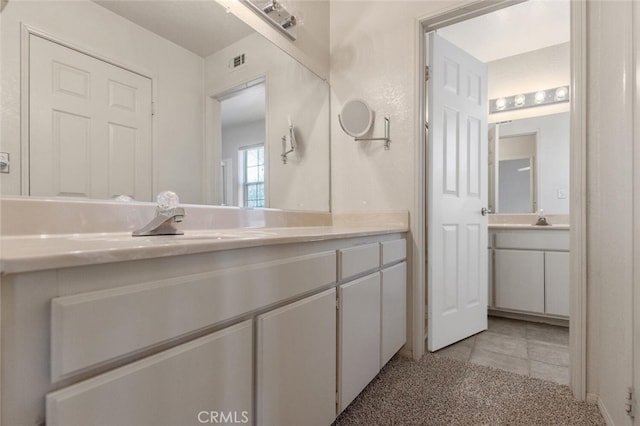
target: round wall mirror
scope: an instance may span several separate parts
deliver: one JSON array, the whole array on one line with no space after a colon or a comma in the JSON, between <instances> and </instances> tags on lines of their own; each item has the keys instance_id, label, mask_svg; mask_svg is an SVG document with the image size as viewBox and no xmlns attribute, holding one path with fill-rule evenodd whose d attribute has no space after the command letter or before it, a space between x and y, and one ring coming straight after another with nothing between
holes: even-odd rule
<instances>
[{"instance_id":1,"label":"round wall mirror","mask_svg":"<svg viewBox=\"0 0 640 426\"><path fill-rule=\"evenodd\" d=\"M342 129L349 135L353 137L360 137L368 132L373 122L373 112L363 100L357 99L353 99L346 102L343 106L341 112L338 117Z\"/></svg>"}]
</instances>

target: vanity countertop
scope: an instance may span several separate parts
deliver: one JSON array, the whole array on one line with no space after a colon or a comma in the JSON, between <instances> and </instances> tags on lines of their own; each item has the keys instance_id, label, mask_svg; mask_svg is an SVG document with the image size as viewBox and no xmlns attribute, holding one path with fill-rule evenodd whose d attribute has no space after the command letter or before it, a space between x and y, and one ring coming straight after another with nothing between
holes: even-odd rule
<instances>
[{"instance_id":1,"label":"vanity countertop","mask_svg":"<svg viewBox=\"0 0 640 426\"><path fill-rule=\"evenodd\" d=\"M498 223L493 224L488 225L489 230L537 230L548 231L569 230L571 225L565 224L560 224L556 225L552 224L548 226L540 226L529 224Z\"/></svg>"},{"instance_id":2,"label":"vanity countertop","mask_svg":"<svg viewBox=\"0 0 640 426\"><path fill-rule=\"evenodd\" d=\"M185 230L185 235L132 237L130 232L7 236L0 237L0 271L4 274L9 274L87 265L154 258L280 244L309 242L335 239L408 232L408 227L401 223L392 223L388 225L372 224L357 225L349 224L342 224L335 226L313 226L270 228L242 228L207 230Z\"/></svg>"}]
</instances>

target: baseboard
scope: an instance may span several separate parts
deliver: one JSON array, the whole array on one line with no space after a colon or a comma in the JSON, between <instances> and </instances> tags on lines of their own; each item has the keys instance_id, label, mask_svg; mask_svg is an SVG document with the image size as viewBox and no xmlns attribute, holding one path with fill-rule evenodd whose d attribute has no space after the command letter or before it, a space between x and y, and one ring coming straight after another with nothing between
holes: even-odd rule
<instances>
[{"instance_id":1,"label":"baseboard","mask_svg":"<svg viewBox=\"0 0 640 426\"><path fill-rule=\"evenodd\" d=\"M586 396L586 402L593 405L597 405L598 403L598 395L593 393L587 393Z\"/></svg>"},{"instance_id":2,"label":"baseboard","mask_svg":"<svg viewBox=\"0 0 640 426\"><path fill-rule=\"evenodd\" d=\"M492 308L488 308L488 315L491 316L534 322L566 327L569 327L569 319L548 316L522 312L503 310Z\"/></svg>"},{"instance_id":3,"label":"baseboard","mask_svg":"<svg viewBox=\"0 0 640 426\"><path fill-rule=\"evenodd\" d=\"M597 396L597 405L603 418L604 418L606 424L610 426L615 426L615 424L612 418L601 399Z\"/></svg>"}]
</instances>

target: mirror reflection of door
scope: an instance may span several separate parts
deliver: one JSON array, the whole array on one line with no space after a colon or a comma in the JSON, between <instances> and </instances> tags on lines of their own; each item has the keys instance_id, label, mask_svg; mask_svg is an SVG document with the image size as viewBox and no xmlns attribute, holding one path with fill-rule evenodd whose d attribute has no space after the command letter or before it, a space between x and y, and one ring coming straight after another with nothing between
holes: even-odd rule
<instances>
[{"instance_id":1,"label":"mirror reflection of door","mask_svg":"<svg viewBox=\"0 0 640 426\"><path fill-rule=\"evenodd\" d=\"M220 102L221 142L220 153L222 171L221 192L223 205L247 207L267 207L265 187L266 183L265 156L265 87L264 80L259 80L229 91L225 94L217 98Z\"/></svg>"}]
</instances>

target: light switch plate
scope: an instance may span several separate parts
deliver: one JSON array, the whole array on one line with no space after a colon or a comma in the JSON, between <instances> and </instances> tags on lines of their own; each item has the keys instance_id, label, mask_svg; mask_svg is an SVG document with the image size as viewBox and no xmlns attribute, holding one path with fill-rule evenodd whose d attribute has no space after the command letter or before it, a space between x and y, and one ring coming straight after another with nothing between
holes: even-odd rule
<instances>
[{"instance_id":1,"label":"light switch plate","mask_svg":"<svg viewBox=\"0 0 640 426\"><path fill-rule=\"evenodd\" d=\"M560 199L566 199L567 197L567 191L564 189L557 189L557 198Z\"/></svg>"},{"instance_id":2,"label":"light switch plate","mask_svg":"<svg viewBox=\"0 0 640 426\"><path fill-rule=\"evenodd\" d=\"M1 152L0 153L0 173L9 173L9 153Z\"/></svg>"}]
</instances>

